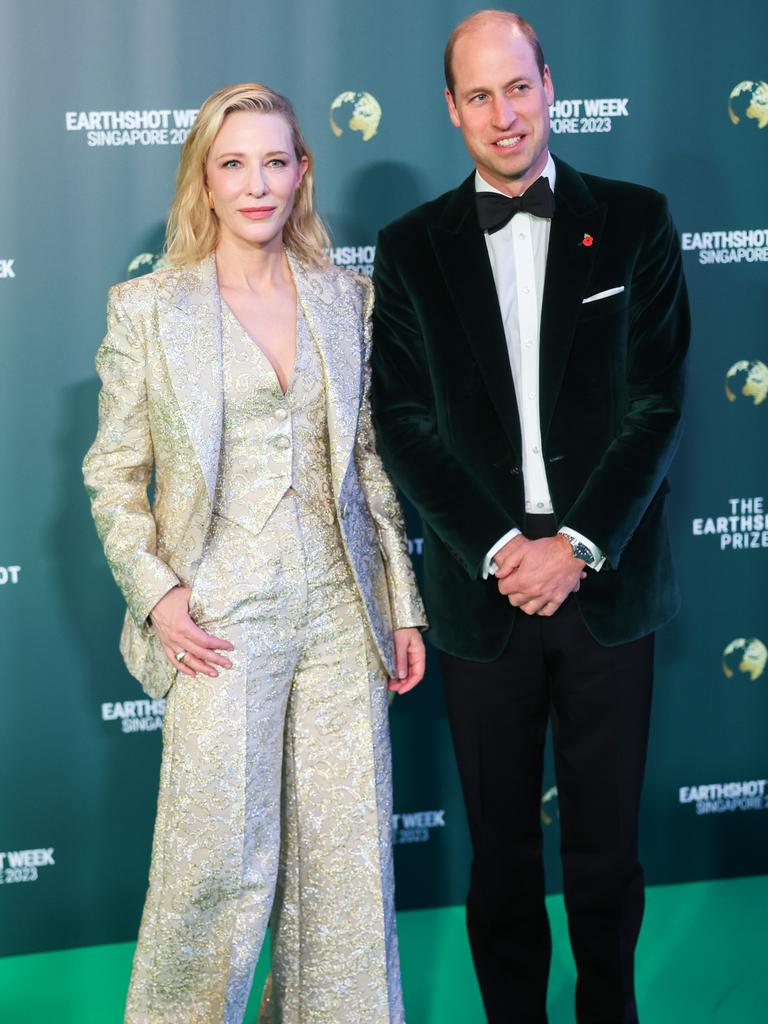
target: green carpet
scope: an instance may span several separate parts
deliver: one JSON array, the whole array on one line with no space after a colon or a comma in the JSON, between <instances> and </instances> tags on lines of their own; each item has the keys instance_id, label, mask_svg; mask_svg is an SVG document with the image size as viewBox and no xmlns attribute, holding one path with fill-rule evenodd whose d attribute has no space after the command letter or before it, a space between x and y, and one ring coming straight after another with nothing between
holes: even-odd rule
<instances>
[{"instance_id":1,"label":"green carpet","mask_svg":"<svg viewBox=\"0 0 768 1024\"><path fill-rule=\"evenodd\" d=\"M768 1018L768 974L765 970L765 910L768 906L768 878L762 877L654 888L648 891L645 923L638 952L637 989L641 1020L646 1024L758 1024ZM134 944L128 943L0 959L0 1022L10 1024L120 1024ZM472 969L463 924L463 907L401 913L398 917L405 998L409 1024L483 1024L484 1017ZM555 945L550 986L550 1024L573 1024L574 966L569 947L562 897L551 897L548 902ZM265 956L258 968L254 992L258 992L267 968ZM256 1000L254 995L246 1018L247 1024L255 1022Z\"/></svg>"}]
</instances>

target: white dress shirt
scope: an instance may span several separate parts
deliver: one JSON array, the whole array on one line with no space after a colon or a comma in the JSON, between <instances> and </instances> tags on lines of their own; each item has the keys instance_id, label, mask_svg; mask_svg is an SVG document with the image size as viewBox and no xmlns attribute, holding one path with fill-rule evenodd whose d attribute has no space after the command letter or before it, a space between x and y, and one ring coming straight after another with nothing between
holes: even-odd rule
<instances>
[{"instance_id":1,"label":"white dress shirt","mask_svg":"<svg viewBox=\"0 0 768 1024\"><path fill-rule=\"evenodd\" d=\"M541 312L551 220L519 211L503 228L485 237L503 322L510 365L520 418L523 475L526 514L552 514L553 510L542 450L540 419L539 372L539 343ZM591 568L599 571L605 561L602 551L587 538L564 525L558 532L566 532L587 546L596 559ZM521 531L514 528L498 540L488 552L483 565L483 577L493 571L492 556ZM554 193L556 170L550 154L542 175L547 178ZM486 182L476 171L475 191L502 192Z\"/></svg>"}]
</instances>

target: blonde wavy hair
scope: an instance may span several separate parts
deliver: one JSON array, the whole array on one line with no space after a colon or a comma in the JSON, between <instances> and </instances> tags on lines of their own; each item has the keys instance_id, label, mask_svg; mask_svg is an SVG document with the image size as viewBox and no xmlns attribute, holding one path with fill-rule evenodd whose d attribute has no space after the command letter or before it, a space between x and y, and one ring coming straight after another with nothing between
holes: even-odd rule
<instances>
[{"instance_id":1,"label":"blonde wavy hair","mask_svg":"<svg viewBox=\"0 0 768 1024\"><path fill-rule=\"evenodd\" d=\"M218 241L219 222L214 210L210 209L207 201L205 177L206 162L213 143L227 115L241 111L280 114L288 122L297 159L308 158L308 168L296 195L294 206L282 232L286 248L303 263L320 267L328 264L327 250L330 246L329 236L314 206L313 158L300 130L293 106L286 97L260 83L242 83L223 87L206 99L183 146L176 181L176 190L168 219L164 251L167 262L179 266L196 262L215 250Z\"/></svg>"}]
</instances>

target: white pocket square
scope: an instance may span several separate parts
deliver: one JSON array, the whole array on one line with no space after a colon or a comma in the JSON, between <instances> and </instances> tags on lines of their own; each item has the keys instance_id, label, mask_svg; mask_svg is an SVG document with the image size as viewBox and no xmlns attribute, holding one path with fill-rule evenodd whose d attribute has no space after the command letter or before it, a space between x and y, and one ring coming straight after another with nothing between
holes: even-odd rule
<instances>
[{"instance_id":1,"label":"white pocket square","mask_svg":"<svg viewBox=\"0 0 768 1024\"><path fill-rule=\"evenodd\" d=\"M604 299L611 296L621 293L625 290L624 286L620 286L612 288L594 294L582 300L582 304L588 303Z\"/></svg>"}]
</instances>

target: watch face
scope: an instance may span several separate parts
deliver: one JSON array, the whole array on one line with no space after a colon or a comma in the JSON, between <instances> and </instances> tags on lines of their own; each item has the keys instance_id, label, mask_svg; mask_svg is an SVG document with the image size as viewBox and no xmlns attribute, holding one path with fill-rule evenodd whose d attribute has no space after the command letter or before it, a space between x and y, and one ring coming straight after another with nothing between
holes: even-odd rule
<instances>
[{"instance_id":1,"label":"watch face","mask_svg":"<svg viewBox=\"0 0 768 1024\"><path fill-rule=\"evenodd\" d=\"M593 554L588 547L566 532L562 532L571 545L574 556L581 559L588 565L592 565L595 560Z\"/></svg>"},{"instance_id":2,"label":"watch face","mask_svg":"<svg viewBox=\"0 0 768 1024\"><path fill-rule=\"evenodd\" d=\"M594 560L593 554L591 552L584 544L578 542L573 545L573 550L575 555L579 558L585 561L586 564L591 564Z\"/></svg>"}]
</instances>

